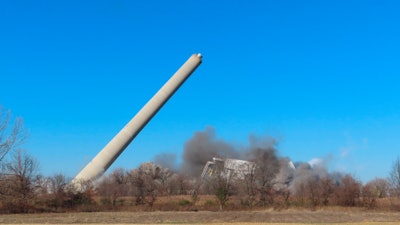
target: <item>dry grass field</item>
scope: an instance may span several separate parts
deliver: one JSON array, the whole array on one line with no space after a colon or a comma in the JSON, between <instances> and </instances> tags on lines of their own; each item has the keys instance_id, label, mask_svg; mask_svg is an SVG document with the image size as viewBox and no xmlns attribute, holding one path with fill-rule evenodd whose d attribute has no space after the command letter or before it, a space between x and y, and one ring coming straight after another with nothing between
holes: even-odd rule
<instances>
[{"instance_id":1,"label":"dry grass field","mask_svg":"<svg viewBox=\"0 0 400 225\"><path fill-rule=\"evenodd\" d=\"M400 212L389 209L390 202L386 200L379 200L378 205L380 210L369 210L359 207L338 207L334 206L322 207L314 211L308 208L297 208L293 207L279 210L275 209L254 209L251 211L236 209L232 209L224 211L219 211L216 204L209 205L214 196L204 196L196 203L195 212L190 205L180 206L181 201L187 199L183 196L173 196L175 197L162 198L158 199L152 211L145 211L150 209L146 207L131 206L129 203L133 199L125 199L125 205L113 212L79 212L57 213L10 214L0 214L0 224L245 224L294 225L317 224L341 225L345 224L358 225L396 225L400 224Z\"/></svg>"},{"instance_id":2,"label":"dry grass field","mask_svg":"<svg viewBox=\"0 0 400 225\"><path fill-rule=\"evenodd\" d=\"M271 224L269 225L277 224L281 225L288 224L292 225L315 224L328 224L332 225L336 224L367 225L376 225L380 224L387 225L391 225L400 224L400 213L390 212L350 211L326 211L322 210L318 211L287 210L285 211L240 211L218 212L203 211L195 212L104 212L82 213L63 213L51 214L47 213L41 214L22 214L0 215L0 223L3 224Z\"/></svg>"}]
</instances>

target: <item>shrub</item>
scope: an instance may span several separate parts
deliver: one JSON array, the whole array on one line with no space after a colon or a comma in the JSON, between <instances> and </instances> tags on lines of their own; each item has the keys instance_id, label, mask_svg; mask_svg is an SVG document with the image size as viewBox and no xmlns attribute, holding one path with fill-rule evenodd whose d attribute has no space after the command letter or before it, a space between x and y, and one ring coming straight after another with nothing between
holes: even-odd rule
<instances>
[{"instance_id":1,"label":"shrub","mask_svg":"<svg viewBox=\"0 0 400 225\"><path fill-rule=\"evenodd\" d=\"M186 199L183 199L181 200L177 203L181 206L186 206L191 204L191 202L190 201Z\"/></svg>"}]
</instances>

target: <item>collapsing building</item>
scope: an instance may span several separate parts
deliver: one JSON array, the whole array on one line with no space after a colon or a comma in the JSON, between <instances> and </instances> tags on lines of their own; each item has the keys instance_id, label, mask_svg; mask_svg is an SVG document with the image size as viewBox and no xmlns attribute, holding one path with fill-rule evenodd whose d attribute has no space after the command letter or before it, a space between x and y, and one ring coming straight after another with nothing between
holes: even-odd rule
<instances>
[{"instance_id":1,"label":"collapsing building","mask_svg":"<svg viewBox=\"0 0 400 225\"><path fill-rule=\"evenodd\" d=\"M220 175L228 179L234 178L239 179L243 179L246 175L254 173L256 166L257 165L253 162L242 160L226 158L228 159L216 158L215 156L212 161L208 161L204 167L203 171L201 175L202 179L207 179L217 175Z\"/></svg>"},{"instance_id":2,"label":"collapsing building","mask_svg":"<svg viewBox=\"0 0 400 225\"><path fill-rule=\"evenodd\" d=\"M201 177L202 179L206 180L210 179L214 177L220 176L228 181L233 180L238 180L245 179L246 176L251 175L255 175L257 166L258 165L254 162L243 160L227 158L226 159L213 157L212 161L208 161L205 165L202 172ZM283 187L288 187L293 179L296 169L292 161L285 159L280 159L280 169L274 180L275 180L275 188L279 189Z\"/></svg>"}]
</instances>

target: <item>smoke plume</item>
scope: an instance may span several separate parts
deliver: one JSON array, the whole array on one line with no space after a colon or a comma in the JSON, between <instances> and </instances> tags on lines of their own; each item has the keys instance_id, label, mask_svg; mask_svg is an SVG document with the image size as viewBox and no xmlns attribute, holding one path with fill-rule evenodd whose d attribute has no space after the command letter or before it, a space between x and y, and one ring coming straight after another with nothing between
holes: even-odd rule
<instances>
[{"instance_id":1,"label":"smoke plume","mask_svg":"<svg viewBox=\"0 0 400 225\"><path fill-rule=\"evenodd\" d=\"M178 169L177 158L176 154L170 153L162 153L155 156L154 159L155 164L162 166L162 167L167 168L173 171L177 171Z\"/></svg>"},{"instance_id":2,"label":"smoke plume","mask_svg":"<svg viewBox=\"0 0 400 225\"><path fill-rule=\"evenodd\" d=\"M288 188L295 193L298 186L312 177L319 179L327 177L334 178L339 176L328 173L324 160L316 158L308 162L301 162L293 163L291 159L287 157L281 157L278 155L277 142L274 138L268 137L257 137L253 135L249 135L249 147L238 146L216 138L216 133L214 127L208 127L203 131L195 132L192 138L187 141L184 146L184 149L181 166L177 165L175 155L164 153L155 157L155 162L160 165L176 171L178 169L180 174L199 178L207 161L213 161L213 157L222 158L228 158L245 160L255 162L265 177L265 179L269 179L268 176L272 177L275 188L279 189L284 188Z\"/></svg>"},{"instance_id":3,"label":"smoke plume","mask_svg":"<svg viewBox=\"0 0 400 225\"><path fill-rule=\"evenodd\" d=\"M181 172L186 175L198 177L201 173L205 164L209 161L214 157L227 158L238 158L239 154L232 145L222 140L216 140L215 129L211 127L207 127L205 131L201 132L196 132L194 135L184 146L183 161L181 168Z\"/></svg>"}]
</instances>

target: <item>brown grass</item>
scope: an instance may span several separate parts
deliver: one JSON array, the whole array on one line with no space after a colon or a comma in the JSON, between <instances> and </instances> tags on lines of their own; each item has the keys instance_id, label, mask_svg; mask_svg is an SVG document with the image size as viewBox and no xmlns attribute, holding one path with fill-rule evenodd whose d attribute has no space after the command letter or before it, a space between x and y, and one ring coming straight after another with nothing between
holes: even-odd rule
<instances>
[{"instance_id":1,"label":"brown grass","mask_svg":"<svg viewBox=\"0 0 400 225\"><path fill-rule=\"evenodd\" d=\"M400 224L400 212L395 210L390 205L400 205L398 202L389 201L389 199L382 199L378 202L379 208L371 211L364 208L331 206L315 208L312 210L308 208L291 206L287 208L274 209L254 208L250 211L247 207L243 206L240 208L232 208L222 212L218 210L219 208L214 196L202 196L196 204L192 204L190 196L173 196L169 197L160 197L152 209L145 205L137 206L134 205L131 198L124 198L120 206L110 209L116 211L108 212L83 212L19 214L0 215L0 224L241 224L296 225L317 224L344 225L342 224L357 225L391 225ZM232 203L237 200L231 199ZM235 203L237 206L241 203Z\"/></svg>"},{"instance_id":2,"label":"brown grass","mask_svg":"<svg viewBox=\"0 0 400 225\"><path fill-rule=\"evenodd\" d=\"M196 224L200 225L204 224L213 225L234 225L238 224L247 225L258 225L256 224L265 225L308 225L313 224L315 225L316 223L246 223L240 222L241 223L234 222L232 223L190 223L192 224ZM355 223L329 223L329 225L398 225L398 222L357 222ZM145 224L147 225L172 224L183 224L181 223L154 223L150 224ZM123 224L113 224L116 225L122 225L141 224L146 225L142 223L125 223ZM73 223L77 225L82 225L86 223ZM103 224L96 223L99 225L108 225L110 224L101 223ZM56 223L59 225L68 225L66 224ZM36 224L23 224L26 225L38 225ZM325 224L323 223L318 223L316 224ZM7 225L12 225L10 224L4 224Z\"/></svg>"},{"instance_id":3,"label":"brown grass","mask_svg":"<svg viewBox=\"0 0 400 225\"><path fill-rule=\"evenodd\" d=\"M400 214L392 212L374 212L352 211L326 211L322 210L318 211L288 210L279 212L271 210L269 211L246 211L224 212L211 212L207 211L191 212L107 212L85 213L24 214L10 215L0 215L0 224L271 224L277 224L281 225L288 224L292 225L313 224L336 224L367 225L383 224L388 225L400 224Z\"/></svg>"}]
</instances>

